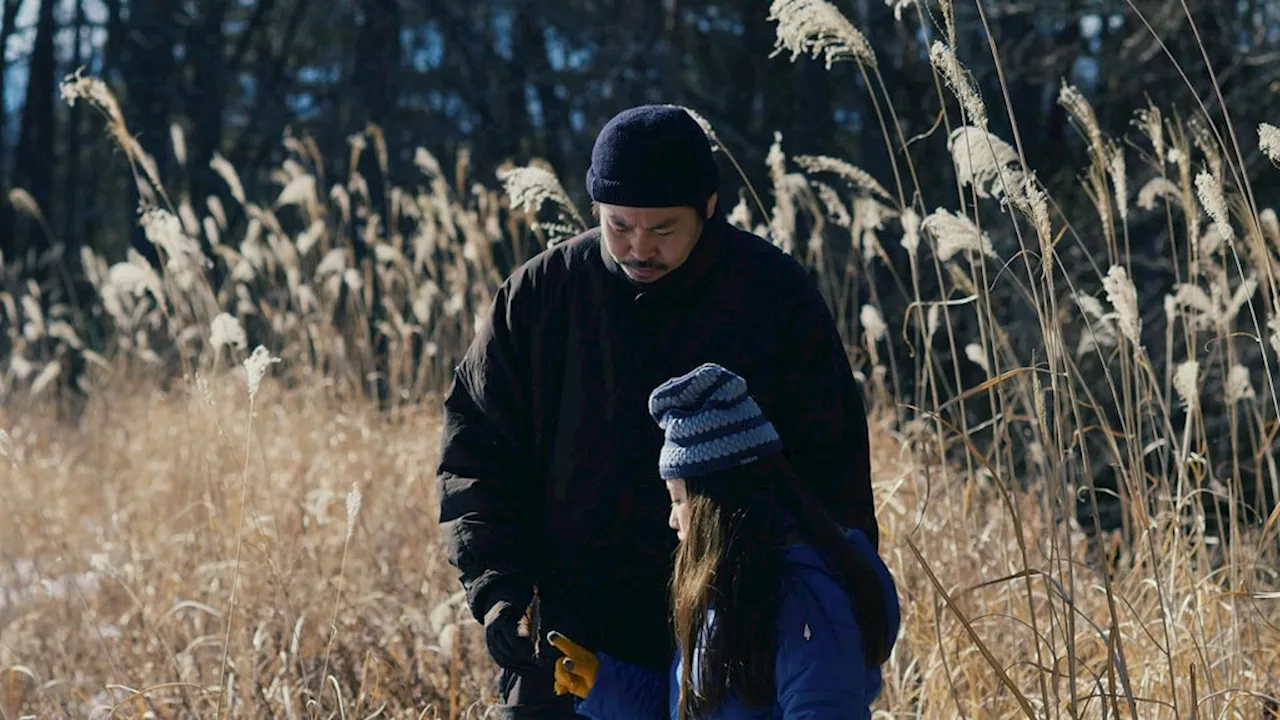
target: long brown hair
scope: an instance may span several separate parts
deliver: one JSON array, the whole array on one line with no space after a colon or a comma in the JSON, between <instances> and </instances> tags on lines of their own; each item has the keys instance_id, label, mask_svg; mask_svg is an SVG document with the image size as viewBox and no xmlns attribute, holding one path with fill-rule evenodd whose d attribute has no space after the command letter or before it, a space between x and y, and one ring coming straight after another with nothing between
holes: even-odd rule
<instances>
[{"instance_id":1,"label":"long brown hair","mask_svg":"<svg viewBox=\"0 0 1280 720\"><path fill-rule=\"evenodd\" d=\"M780 454L735 469L685 480L690 510L685 539L678 548L671 586L674 631L682 662L678 708L678 720L691 720L709 715L732 695L754 708L771 704L775 694L776 628L782 597L783 552L790 528L815 549L848 593L861 630L865 657L868 665L882 665L891 647L880 580L873 566L848 544L840 527L833 522ZM714 611L714 623L708 626L709 612Z\"/></svg>"}]
</instances>

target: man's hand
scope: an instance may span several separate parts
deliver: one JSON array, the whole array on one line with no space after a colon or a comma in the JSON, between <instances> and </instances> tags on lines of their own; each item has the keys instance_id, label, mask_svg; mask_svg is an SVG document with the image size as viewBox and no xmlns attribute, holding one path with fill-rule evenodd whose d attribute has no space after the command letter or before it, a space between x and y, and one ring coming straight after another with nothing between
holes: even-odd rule
<instances>
[{"instance_id":1,"label":"man's hand","mask_svg":"<svg viewBox=\"0 0 1280 720\"><path fill-rule=\"evenodd\" d=\"M516 673L527 673L536 671L533 643L527 632L522 629L523 610L507 601L499 601L486 613L484 626L486 644L489 653L496 663L503 668Z\"/></svg>"},{"instance_id":2,"label":"man's hand","mask_svg":"<svg viewBox=\"0 0 1280 720\"><path fill-rule=\"evenodd\" d=\"M595 654L578 645L556 631L551 631L548 635L548 641L566 656L557 660L554 671L555 683L554 691L558 696L568 692L580 698L585 699L594 685L599 664L599 659Z\"/></svg>"}]
</instances>

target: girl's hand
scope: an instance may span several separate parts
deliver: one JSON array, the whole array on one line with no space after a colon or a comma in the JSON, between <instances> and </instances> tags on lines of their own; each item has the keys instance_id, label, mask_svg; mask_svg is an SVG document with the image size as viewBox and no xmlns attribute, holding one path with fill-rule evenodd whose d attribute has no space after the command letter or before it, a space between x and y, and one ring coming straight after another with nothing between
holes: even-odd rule
<instances>
[{"instance_id":1,"label":"girl's hand","mask_svg":"<svg viewBox=\"0 0 1280 720\"><path fill-rule=\"evenodd\" d=\"M573 642L563 635L552 630L548 635L548 641L565 655L556 661L554 671L555 685L554 690L557 695L562 695L568 692L584 700L594 685L599 664L599 660L595 654Z\"/></svg>"}]
</instances>

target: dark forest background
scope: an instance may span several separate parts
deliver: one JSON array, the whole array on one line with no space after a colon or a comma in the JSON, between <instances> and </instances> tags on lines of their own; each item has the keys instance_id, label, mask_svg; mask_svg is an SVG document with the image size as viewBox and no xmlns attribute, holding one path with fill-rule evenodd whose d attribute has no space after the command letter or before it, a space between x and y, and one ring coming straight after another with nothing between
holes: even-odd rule
<instances>
[{"instance_id":1,"label":"dark forest background","mask_svg":"<svg viewBox=\"0 0 1280 720\"><path fill-rule=\"evenodd\" d=\"M0 20L0 189L26 189L48 218L48 229L7 203L0 203L0 249L9 260L47 248L52 233L73 260L80 244L119 258L130 241L148 256L154 252L136 227L136 197L127 163L84 103L69 107L58 98L59 82L78 68L107 80L120 98L130 129L156 159L167 182L175 162L169 140L172 122L185 129L189 172L182 174L191 198L228 193L208 164L217 153L237 167L251 197L283 156L285 134L312 137L334 176L342 176L350 136L375 123L386 134L392 183L414 173L413 152L422 145L450 165L462 151L473 178L489 186L500 163L544 158L581 203L581 178L597 128L619 109L644 102L673 102L695 108L709 120L758 186L768 186L765 157L775 132L782 132L789 154L829 154L852 161L881 179L890 177L887 152L856 65L842 62L828 71L819 60L769 55L775 34L767 0L724 2L692 0L430 0L424 3L378 0L4 0ZM1195 39L1197 29L1242 137L1252 144L1258 122L1280 118L1280 3L1258 0L1187 0L1198 26L1191 28L1181 1L1003 0L958 4L956 46L995 111L1002 92L988 43L995 42L1029 162L1059 199L1069 201L1086 149L1056 99L1063 80L1080 88L1094 105L1105 134L1125 135L1135 109L1154 103L1191 114L1196 104L1167 53L1176 58L1210 111L1219 105ZM898 22L893 0L840 0L836 4L872 42L906 136L927 132L940 113L927 55L933 28L922 28L911 10ZM944 147L920 147L921 182L946 195L955 185ZM1005 113L994 112L992 132L1011 138ZM1272 186L1262 185L1260 201L1275 198Z\"/></svg>"}]
</instances>

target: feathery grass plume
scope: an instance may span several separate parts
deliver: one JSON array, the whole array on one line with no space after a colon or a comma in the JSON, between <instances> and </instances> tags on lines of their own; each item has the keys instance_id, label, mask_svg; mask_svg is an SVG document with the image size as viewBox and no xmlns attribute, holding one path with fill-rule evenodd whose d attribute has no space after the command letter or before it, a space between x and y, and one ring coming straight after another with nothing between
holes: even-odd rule
<instances>
[{"instance_id":1,"label":"feathery grass plume","mask_svg":"<svg viewBox=\"0 0 1280 720\"><path fill-rule=\"evenodd\" d=\"M862 305L859 315L859 319L863 329L863 338L864 344L871 356L873 364L879 364L877 344L887 336L888 328L878 308L870 304Z\"/></svg>"},{"instance_id":2,"label":"feathery grass plume","mask_svg":"<svg viewBox=\"0 0 1280 720\"><path fill-rule=\"evenodd\" d=\"M0 457L14 459L14 453L12 440L8 432L0 428Z\"/></svg>"},{"instance_id":3,"label":"feathery grass plume","mask_svg":"<svg viewBox=\"0 0 1280 720\"><path fill-rule=\"evenodd\" d=\"M988 127L987 113L981 97L966 68L959 60L951 47L936 39L929 49L929 58L932 65L942 76L946 84L957 98L967 117L967 123L984 130Z\"/></svg>"},{"instance_id":4,"label":"feathery grass plume","mask_svg":"<svg viewBox=\"0 0 1280 720\"><path fill-rule=\"evenodd\" d=\"M837 225L843 228L851 229L853 225L853 219L848 208L839 196L835 189L822 182L811 180L810 182L814 188L817 196L825 208L827 213Z\"/></svg>"},{"instance_id":5,"label":"feathery grass plume","mask_svg":"<svg viewBox=\"0 0 1280 720\"><path fill-rule=\"evenodd\" d=\"M1222 186L1215 176L1203 171L1197 174L1195 181L1197 195L1206 212L1217 225L1223 241L1229 242L1233 237L1233 230L1231 226L1227 203Z\"/></svg>"},{"instance_id":6,"label":"feathery grass plume","mask_svg":"<svg viewBox=\"0 0 1280 720\"><path fill-rule=\"evenodd\" d=\"M8 194L8 199L13 208L28 216L43 225L45 221L43 213L39 205L31 194L23 188L13 188Z\"/></svg>"},{"instance_id":7,"label":"feathery grass plume","mask_svg":"<svg viewBox=\"0 0 1280 720\"><path fill-rule=\"evenodd\" d=\"M984 350L982 346L976 343L969 343L964 347L964 351L966 358L983 369L986 374L990 375L991 371L989 363Z\"/></svg>"},{"instance_id":8,"label":"feathery grass plume","mask_svg":"<svg viewBox=\"0 0 1280 720\"><path fill-rule=\"evenodd\" d=\"M1141 319L1139 313L1136 289L1128 276L1126 269L1119 265L1113 265L1109 269L1103 283L1107 297L1115 312L1120 331L1134 346L1140 346Z\"/></svg>"},{"instance_id":9,"label":"feathery grass plume","mask_svg":"<svg viewBox=\"0 0 1280 720\"><path fill-rule=\"evenodd\" d=\"M852 217L853 229L858 233L858 241L865 258L881 257L886 263L890 262L879 242L877 231L883 229L884 221L896 217L897 213L889 206L884 204L873 198L864 196L854 198Z\"/></svg>"},{"instance_id":10,"label":"feathery grass plume","mask_svg":"<svg viewBox=\"0 0 1280 720\"><path fill-rule=\"evenodd\" d=\"M1238 363L1231 367L1225 384L1224 393L1227 404L1234 405L1244 400L1256 397L1255 391L1252 385L1249 369Z\"/></svg>"},{"instance_id":11,"label":"feathery grass plume","mask_svg":"<svg viewBox=\"0 0 1280 720\"><path fill-rule=\"evenodd\" d=\"M1271 333L1269 341L1278 358L1280 355L1280 297L1273 298L1272 309L1272 314L1267 321L1267 326Z\"/></svg>"},{"instance_id":12,"label":"feathery grass plume","mask_svg":"<svg viewBox=\"0 0 1280 720\"><path fill-rule=\"evenodd\" d=\"M678 105L670 105L669 107L677 108L689 114L692 119L699 125L710 142L713 150L714 151L723 147L713 127L707 119L696 111L686 106Z\"/></svg>"},{"instance_id":13,"label":"feathery grass plume","mask_svg":"<svg viewBox=\"0 0 1280 720\"><path fill-rule=\"evenodd\" d=\"M261 381L270 365L281 362L281 358L275 357L262 345L257 345L249 357L242 362L245 370L248 395L251 401L256 397Z\"/></svg>"},{"instance_id":14,"label":"feathery grass plume","mask_svg":"<svg viewBox=\"0 0 1280 720\"><path fill-rule=\"evenodd\" d=\"M45 336L46 332L43 311L37 299L31 294L21 296L20 303L24 314L23 335L29 342L35 342Z\"/></svg>"},{"instance_id":15,"label":"feathery grass plume","mask_svg":"<svg viewBox=\"0 0 1280 720\"><path fill-rule=\"evenodd\" d=\"M1182 208L1182 191L1175 183L1163 176L1156 176L1147 181L1140 190L1137 197L1137 204L1141 209L1149 211L1155 210L1157 201L1162 198L1166 201L1167 205L1172 208Z\"/></svg>"},{"instance_id":16,"label":"feathery grass plume","mask_svg":"<svg viewBox=\"0 0 1280 720\"><path fill-rule=\"evenodd\" d=\"M1162 114L1159 108L1149 102L1148 107L1137 110L1132 122L1152 144L1155 159L1162 165L1167 162L1167 158Z\"/></svg>"},{"instance_id":17,"label":"feathery grass plume","mask_svg":"<svg viewBox=\"0 0 1280 720\"><path fill-rule=\"evenodd\" d=\"M320 205L318 197L315 177L308 173L304 173L289 179L278 196L273 206L277 209L292 205L298 205L313 216Z\"/></svg>"},{"instance_id":18,"label":"feathery grass plume","mask_svg":"<svg viewBox=\"0 0 1280 720\"><path fill-rule=\"evenodd\" d=\"M1266 208L1259 213L1259 219L1263 234L1267 241L1271 243L1273 248L1280 251L1280 219L1274 209Z\"/></svg>"},{"instance_id":19,"label":"feathery grass plume","mask_svg":"<svg viewBox=\"0 0 1280 720\"><path fill-rule=\"evenodd\" d=\"M1114 315L1106 313L1102 303L1097 299L1082 292L1077 292L1072 295L1080 307L1087 326L1082 330L1076 351L1076 358L1082 357L1086 354L1100 348L1112 348L1117 344L1118 338L1117 332L1113 321Z\"/></svg>"},{"instance_id":20,"label":"feathery grass plume","mask_svg":"<svg viewBox=\"0 0 1280 720\"><path fill-rule=\"evenodd\" d=\"M148 240L164 251L166 272L182 292L190 292L195 286L197 277L207 267L212 266L212 262L204 254L198 242L186 234L178 217L161 208L151 208L143 214L140 223Z\"/></svg>"},{"instance_id":21,"label":"feathery grass plume","mask_svg":"<svg viewBox=\"0 0 1280 720\"><path fill-rule=\"evenodd\" d=\"M1053 255L1052 236L1052 224L1049 214L1048 194L1043 191L1032 173L1019 173L1020 185L1015 187L1016 192L1010 194L1009 202L1030 219L1041 243L1041 250L1046 263L1051 263Z\"/></svg>"},{"instance_id":22,"label":"feathery grass plume","mask_svg":"<svg viewBox=\"0 0 1280 720\"><path fill-rule=\"evenodd\" d=\"M555 236L553 240L559 240L566 234L586 229L586 224L556 175L547 168L532 164L524 167L503 167L498 169L495 174L502 183L513 207L524 211L535 217L545 203L549 201L556 206L559 223L570 225L571 229Z\"/></svg>"},{"instance_id":23,"label":"feathery grass plume","mask_svg":"<svg viewBox=\"0 0 1280 720\"><path fill-rule=\"evenodd\" d=\"M171 143L175 160L179 163L179 165L185 167L187 163L187 147L185 133L180 124L176 122L171 122L169 127Z\"/></svg>"},{"instance_id":24,"label":"feathery grass plume","mask_svg":"<svg viewBox=\"0 0 1280 720\"><path fill-rule=\"evenodd\" d=\"M728 222L738 228L749 231L752 227L752 216L744 195L740 195L738 202L727 216Z\"/></svg>"},{"instance_id":25,"label":"feathery grass plume","mask_svg":"<svg viewBox=\"0 0 1280 720\"><path fill-rule=\"evenodd\" d=\"M774 58L785 50L791 53L791 62L804 53L816 59L821 54L824 58L827 70L831 69L835 62L852 59L874 69L877 63L872 47L858 29L832 4L823 0L773 0L766 20L778 22L774 48L769 57Z\"/></svg>"},{"instance_id":26,"label":"feathery grass plume","mask_svg":"<svg viewBox=\"0 0 1280 720\"><path fill-rule=\"evenodd\" d=\"M1191 359L1176 365L1173 377L1173 384L1175 391L1185 408L1191 411L1199 407L1199 395L1198 378L1199 364L1197 360Z\"/></svg>"},{"instance_id":27,"label":"feathery grass plume","mask_svg":"<svg viewBox=\"0 0 1280 720\"><path fill-rule=\"evenodd\" d=\"M247 346L247 339L244 331L238 319L229 313L221 312L213 320L211 324L211 331L209 339L210 345L216 348L231 346L242 349Z\"/></svg>"},{"instance_id":28,"label":"feathery grass plume","mask_svg":"<svg viewBox=\"0 0 1280 720\"><path fill-rule=\"evenodd\" d=\"M1098 124L1093 107L1076 86L1064 84L1059 93L1058 102L1082 128L1091 148L1091 154L1096 158L1106 158L1103 134Z\"/></svg>"},{"instance_id":29,"label":"feathery grass plume","mask_svg":"<svg viewBox=\"0 0 1280 720\"><path fill-rule=\"evenodd\" d=\"M1219 320L1219 310L1216 304L1200 286L1189 283L1180 283L1174 286L1174 292L1166 297L1166 312L1171 313L1184 308L1192 310L1190 319L1196 329L1207 329L1213 327Z\"/></svg>"},{"instance_id":30,"label":"feathery grass plume","mask_svg":"<svg viewBox=\"0 0 1280 720\"><path fill-rule=\"evenodd\" d=\"M355 524L362 502L362 497L358 483L354 482L348 492L345 499L346 519L346 537L348 541L351 537L354 530Z\"/></svg>"},{"instance_id":31,"label":"feathery grass plume","mask_svg":"<svg viewBox=\"0 0 1280 720\"><path fill-rule=\"evenodd\" d=\"M1203 116L1197 113L1190 118L1187 125L1193 143L1202 154L1212 176L1216 178L1224 178L1224 164L1213 132L1207 124Z\"/></svg>"},{"instance_id":32,"label":"feathery grass plume","mask_svg":"<svg viewBox=\"0 0 1280 720\"><path fill-rule=\"evenodd\" d=\"M60 86L60 96L72 108L78 100L84 100L94 107L105 117L108 131L119 147L125 152L134 173L136 183L143 198L142 204L154 203L154 193L163 188L155 160L142 147L130 133L118 102L106 83L99 78L82 76L83 68L78 68L75 73L65 76ZM139 165L149 185L143 183L136 173Z\"/></svg>"},{"instance_id":33,"label":"feathery grass plume","mask_svg":"<svg viewBox=\"0 0 1280 720\"><path fill-rule=\"evenodd\" d=\"M222 178L226 184L231 195L242 207L248 204L238 173L232 164L219 153L215 152L209 163L209 167ZM223 222L225 227L225 218Z\"/></svg>"},{"instance_id":34,"label":"feathery grass plume","mask_svg":"<svg viewBox=\"0 0 1280 720\"><path fill-rule=\"evenodd\" d=\"M1275 163L1280 163L1280 128L1267 123L1261 123L1258 128L1260 151Z\"/></svg>"},{"instance_id":35,"label":"feathery grass plume","mask_svg":"<svg viewBox=\"0 0 1280 720\"><path fill-rule=\"evenodd\" d=\"M789 180L785 165L786 157L781 147L782 133L775 130L773 141L766 156L766 163L774 190L774 204L769 223L770 233L773 243L789 254L793 253L795 243L796 207L792 190L792 184Z\"/></svg>"},{"instance_id":36,"label":"feathery grass plume","mask_svg":"<svg viewBox=\"0 0 1280 720\"><path fill-rule=\"evenodd\" d=\"M44 366L33 382L30 388L30 393L32 397L38 397L61 375L62 367L62 363L58 360L52 360Z\"/></svg>"},{"instance_id":37,"label":"feathery grass plume","mask_svg":"<svg viewBox=\"0 0 1280 720\"><path fill-rule=\"evenodd\" d=\"M1116 143L1112 143L1109 148L1107 169L1113 185L1117 209L1123 222L1128 220L1128 191L1125 160L1122 146Z\"/></svg>"},{"instance_id":38,"label":"feathery grass plume","mask_svg":"<svg viewBox=\"0 0 1280 720\"><path fill-rule=\"evenodd\" d=\"M959 183L973 187L980 198L1000 198L1018 191L1011 185L1020 180L1019 160L1016 150L1006 142L982 128L966 125L953 130L947 140L947 148L952 157Z\"/></svg>"},{"instance_id":39,"label":"feathery grass plume","mask_svg":"<svg viewBox=\"0 0 1280 720\"><path fill-rule=\"evenodd\" d=\"M910 257L914 260L917 256L920 239L921 219L917 213L911 208L907 208L901 215L900 220L903 230L903 235L900 241L901 246L905 249Z\"/></svg>"},{"instance_id":40,"label":"feathery grass plume","mask_svg":"<svg viewBox=\"0 0 1280 720\"><path fill-rule=\"evenodd\" d=\"M61 340L73 349L80 350L84 349L84 343L71 325L65 321L60 319L56 319L51 322L48 327L48 336Z\"/></svg>"},{"instance_id":41,"label":"feathery grass plume","mask_svg":"<svg viewBox=\"0 0 1280 720\"><path fill-rule=\"evenodd\" d=\"M84 100L97 108L106 115L111 126L124 126L124 117L116 98L104 81L96 77L85 77L83 66L73 73L66 76L60 86L61 99L69 106L73 107L78 100Z\"/></svg>"},{"instance_id":42,"label":"feathery grass plume","mask_svg":"<svg viewBox=\"0 0 1280 720\"><path fill-rule=\"evenodd\" d=\"M997 257L988 235L983 231L967 216L956 214L940 207L923 220L920 227L937 243L935 252L940 262L946 262L958 252L967 251L977 251L990 258Z\"/></svg>"},{"instance_id":43,"label":"feathery grass plume","mask_svg":"<svg viewBox=\"0 0 1280 720\"><path fill-rule=\"evenodd\" d=\"M846 181L859 192L877 195L887 201L893 202L894 198L870 173L842 159L820 155L800 155L792 158L796 164L811 173L829 172L838 176Z\"/></svg>"}]
</instances>

